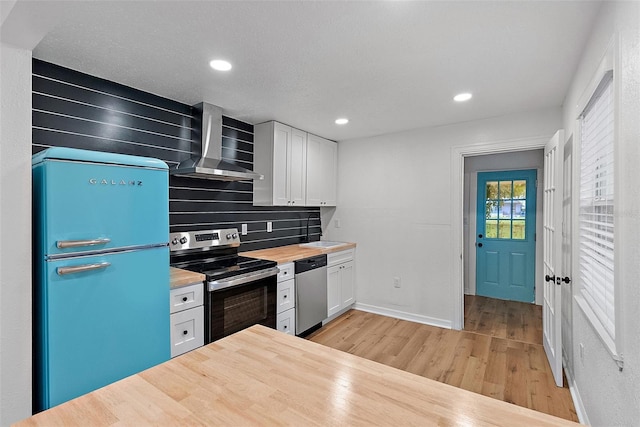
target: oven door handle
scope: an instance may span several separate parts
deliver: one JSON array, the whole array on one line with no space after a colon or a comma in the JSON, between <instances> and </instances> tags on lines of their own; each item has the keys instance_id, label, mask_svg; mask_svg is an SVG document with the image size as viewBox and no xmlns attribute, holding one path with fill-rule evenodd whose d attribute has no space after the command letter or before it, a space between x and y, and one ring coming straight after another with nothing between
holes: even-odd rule
<instances>
[{"instance_id":1,"label":"oven door handle","mask_svg":"<svg viewBox=\"0 0 640 427\"><path fill-rule=\"evenodd\" d=\"M278 267L273 267L268 269L247 273L232 277L208 282L208 291L214 291L230 287L244 284L263 279L272 276L277 275L280 271Z\"/></svg>"}]
</instances>

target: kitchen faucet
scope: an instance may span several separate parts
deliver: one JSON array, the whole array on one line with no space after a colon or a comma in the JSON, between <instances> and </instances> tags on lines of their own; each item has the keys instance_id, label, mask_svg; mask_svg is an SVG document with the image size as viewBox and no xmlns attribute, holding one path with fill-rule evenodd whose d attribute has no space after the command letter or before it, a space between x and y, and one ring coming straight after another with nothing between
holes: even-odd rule
<instances>
[{"instance_id":1,"label":"kitchen faucet","mask_svg":"<svg viewBox=\"0 0 640 427\"><path fill-rule=\"evenodd\" d=\"M317 212L312 212L308 215L306 225L306 234L302 241L306 243L309 242L309 222L312 216L317 216L317 218L321 221L320 211L315 211ZM320 231L320 236L322 236L322 228L320 225L321 230Z\"/></svg>"}]
</instances>

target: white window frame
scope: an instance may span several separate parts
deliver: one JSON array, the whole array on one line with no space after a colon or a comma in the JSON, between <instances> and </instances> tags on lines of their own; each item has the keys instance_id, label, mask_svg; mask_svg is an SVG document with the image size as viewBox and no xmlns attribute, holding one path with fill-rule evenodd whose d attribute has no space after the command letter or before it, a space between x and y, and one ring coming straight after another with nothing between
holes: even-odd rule
<instances>
[{"instance_id":1,"label":"white window frame","mask_svg":"<svg viewBox=\"0 0 640 427\"><path fill-rule=\"evenodd\" d=\"M580 266L579 261L580 238L579 221L579 203L581 160L581 117L598 90L601 83L606 79L611 79L614 122L614 151L613 155L614 165L614 199L620 194L619 189L620 183L619 176L617 143L618 139L618 90L615 66L616 59L615 52L617 52L615 42L611 41L603 58L600 63L594 76L585 90L577 106L578 117L576 121L574 153L574 175L573 198L576 202L573 209L573 233L575 237L573 247L573 270L577 285L574 289L574 298L578 306L582 311L612 357L622 370L623 364L621 334L622 329L621 318L621 277L619 264L620 254L619 234L621 228L614 226L614 308L615 329L614 337L610 334L592 308L588 300L584 295L582 285L579 279ZM617 218L618 214L614 208L614 223L618 223ZM614 201L614 207L620 206L619 199Z\"/></svg>"}]
</instances>

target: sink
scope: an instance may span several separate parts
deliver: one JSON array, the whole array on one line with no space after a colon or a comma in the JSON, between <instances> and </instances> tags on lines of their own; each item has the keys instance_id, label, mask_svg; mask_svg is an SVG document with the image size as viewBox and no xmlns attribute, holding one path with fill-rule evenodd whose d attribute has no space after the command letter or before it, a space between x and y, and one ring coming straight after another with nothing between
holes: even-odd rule
<instances>
[{"instance_id":1,"label":"sink","mask_svg":"<svg viewBox=\"0 0 640 427\"><path fill-rule=\"evenodd\" d=\"M324 241L314 241L316 242L312 242L298 245L301 247L318 248L329 248L346 244L346 243L342 242Z\"/></svg>"}]
</instances>

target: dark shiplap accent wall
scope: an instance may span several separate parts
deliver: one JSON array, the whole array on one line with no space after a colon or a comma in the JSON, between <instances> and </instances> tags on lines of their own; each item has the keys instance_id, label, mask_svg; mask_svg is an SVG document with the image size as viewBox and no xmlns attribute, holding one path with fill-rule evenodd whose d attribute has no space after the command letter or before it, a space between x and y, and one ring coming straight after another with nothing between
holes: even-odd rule
<instances>
[{"instance_id":1,"label":"dark shiplap accent wall","mask_svg":"<svg viewBox=\"0 0 640 427\"><path fill-rule=\"evenodd\" d=\"M191 155L192 108L184 104L112 82L35 59L33 63L33 154L52 146L60 146L157 158L173 167ZM239 230L244 222L248 227L248 235L242 237L241 250L251 250L299 243L304 235L309 214L319 212L318 208L254 207L252 203L253 181L230 182L216 181L170 176L170 231L181 231L235 227ZM253 125L223 116L222 158L253 170ZM320 238L320 222L314 214L310 224L311 241ZM273 233L266 233L266 221L273 221Z\"/></svg>"}]
</instances>

